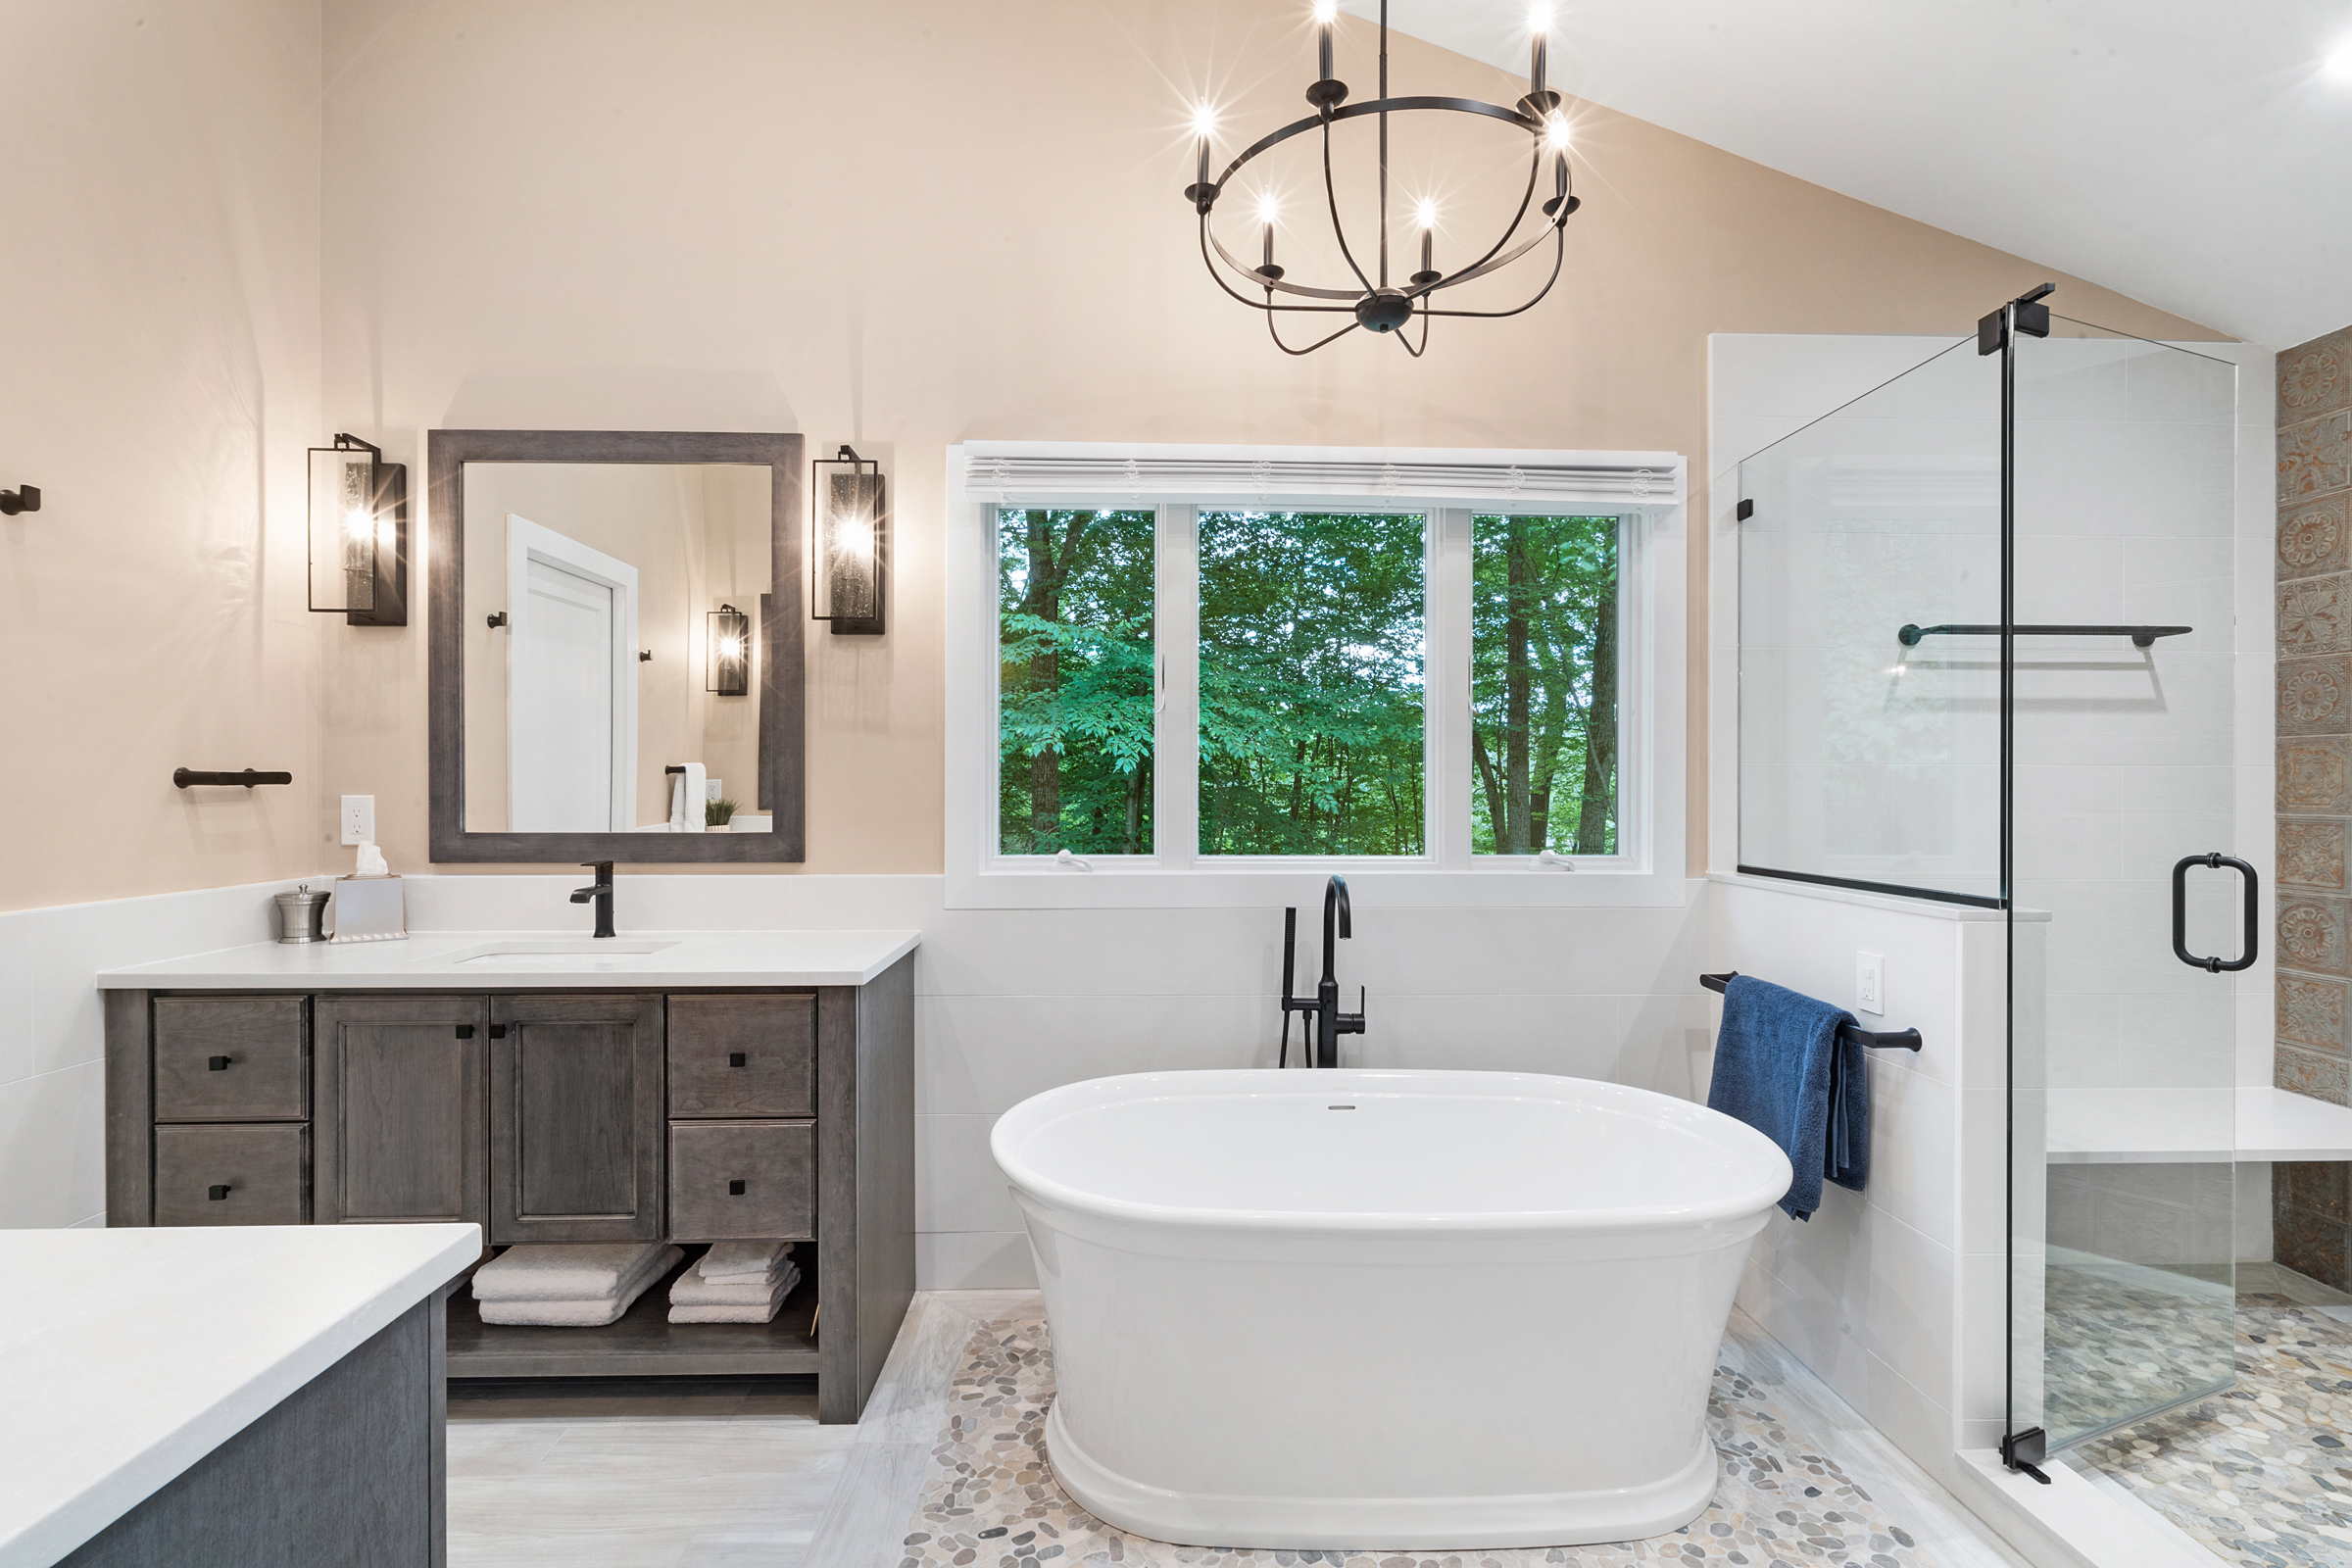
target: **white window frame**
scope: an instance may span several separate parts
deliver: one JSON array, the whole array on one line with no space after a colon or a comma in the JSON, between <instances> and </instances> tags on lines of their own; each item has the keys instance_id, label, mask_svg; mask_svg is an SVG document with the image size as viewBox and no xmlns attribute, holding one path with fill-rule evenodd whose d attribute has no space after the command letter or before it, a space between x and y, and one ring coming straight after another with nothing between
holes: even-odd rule
<instances>
[{"instance_id":1,"label":"white window frame","mask_svg":"<svg viewBox=\"0 0 2352 1568\"><path fill-rule=\"evenodd\" d=\"M947 907L1070 907L1269 906L1310 900L1328 874L1345 874L1358 895L1397 906L1681 906L1689 901L1685 880L1687 551L1684 458L1673 454L1059 445L1025 450L1098 460L1134 452L1210 463L1314 461L1430 466L1549 466L1642 469L1655 476L1654 500L1630 501L1622 494L1513 503L1487 497L1343 494L1160 497L1004 495L1002 506L1157 510L1157 676L1152 855L1056 858L999 854L999 499L971 493L972 449L948 448L945 506L947 617L946 899ZM1197 854L1198 513L1200 509L1407 511L1427 515L1428 718L1425 733L1425 854L1414 857L1201 857ZM1531 514L1620 515L1620 665L1617 854L1549 863L1535 856L1473 855L1469 705L1471 518L1513 509ZM1169 711L1196 713L1193 725L1166 724ZM1464 689L1459 704L1441 695L1454 681Z\"/></svg>"}]
</instances>

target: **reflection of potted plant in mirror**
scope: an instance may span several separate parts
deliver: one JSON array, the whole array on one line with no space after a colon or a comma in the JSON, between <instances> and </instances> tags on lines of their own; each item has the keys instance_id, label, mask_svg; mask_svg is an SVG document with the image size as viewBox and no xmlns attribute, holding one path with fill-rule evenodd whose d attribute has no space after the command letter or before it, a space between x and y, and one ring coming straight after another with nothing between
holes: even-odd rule
<instances>
[{"instance_id":1,"label":"reflection of potted plant in mirror","mask_svg":"<svg viewBox=\"0 0 2352 1568\"><path fill-rule=\"evenodd\" d=\"M725 828L738 808L738 803L731 799L721 798L706 802L706 828Z\"/></svg>"}]
</instances>

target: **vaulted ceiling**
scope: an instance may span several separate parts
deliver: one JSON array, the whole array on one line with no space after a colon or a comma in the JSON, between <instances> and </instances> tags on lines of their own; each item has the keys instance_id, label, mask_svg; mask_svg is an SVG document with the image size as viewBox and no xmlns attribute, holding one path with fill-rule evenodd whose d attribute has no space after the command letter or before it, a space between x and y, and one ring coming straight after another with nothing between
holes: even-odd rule
<instances>
[{"instance_id":1,"label":"vaulted ceiling","mask_svg":"<svg viewBox=\"0 0 2352 1568\"><path fill-rule=\"evenodd\" d=\"M2073 273L2259 344L2283 348L2352 322L2352 57L2328 58L2352 45L2352 0L1556 0L1550 59L1552 85L1820 185ZM1516 73L1527 69L1528 0L1391 0L1392 27ZM1377 18L1380 0L1347 0L1348 12Z\"/></svg>"}]
</instances>

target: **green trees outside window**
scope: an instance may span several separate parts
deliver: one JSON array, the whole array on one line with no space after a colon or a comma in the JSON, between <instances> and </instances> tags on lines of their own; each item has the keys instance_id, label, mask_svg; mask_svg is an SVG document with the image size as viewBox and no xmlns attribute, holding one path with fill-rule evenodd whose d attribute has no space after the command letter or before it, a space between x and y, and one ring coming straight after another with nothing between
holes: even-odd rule
<instances>
[{"instance_id":1,"label":"green trees outside window","mask_svg":"<svg viewBox=\"0 0 2352 1568\"><path fill-rule=\"evenodd\" d=\"M1000 705L1000 851L1006 855L1151 854L1153 848L1152 801L1155 523L1154 511L1005 510L999 513Z\"/></svg>"},{"instance_id":2,"label":"green trees outside window","mask_svg":"<svg viewBox=\"0 0 2352 1568\"><path fill-rule=\"evenodd\" d=\"M1419 514L1201 511L1200 514L1200 852L1203 855L1418 856L1424 847L1425 518Z\"/></svg>"},{"instance_id":3,"label":"green trees outside window","mask_svg":"<svg viewBox=\"0 0 2352 1568\"><path fill-rule=\"evenodd\" d=\"M1530 855L1543 851L1589 856L1615 853L1618 740L1618 520L1612 516L1479 516L1473 521L1472 693L1474 789L1473 849L1480 854Z\"/></svg>"}]
</instances>

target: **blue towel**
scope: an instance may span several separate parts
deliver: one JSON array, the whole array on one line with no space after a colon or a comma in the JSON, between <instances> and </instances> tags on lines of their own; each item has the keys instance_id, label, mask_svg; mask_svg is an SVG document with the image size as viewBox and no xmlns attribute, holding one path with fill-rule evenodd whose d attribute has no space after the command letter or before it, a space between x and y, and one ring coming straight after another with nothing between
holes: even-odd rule
<instances>
[{"instance_id":1,"label":"blue towel","mask_svg":"<svg viewBox=\"0 0 2352 1568\"><path fill-rule=\"evenodd\" d=\"M1858 1193L1866 1183L1869 1146L1867 1070L1864 1047L1839 1037L1838 1025L1856 1020L1835 1006L1772 984L1737 974L1728 983L1708 1100L1710 1107L1736 1117L1771 1137L1788 1154L1795 1176L1780 1206L1793 1217L1806 1220L1819 1207L1824 1177Z\"/></svg>"}]
</instances>

